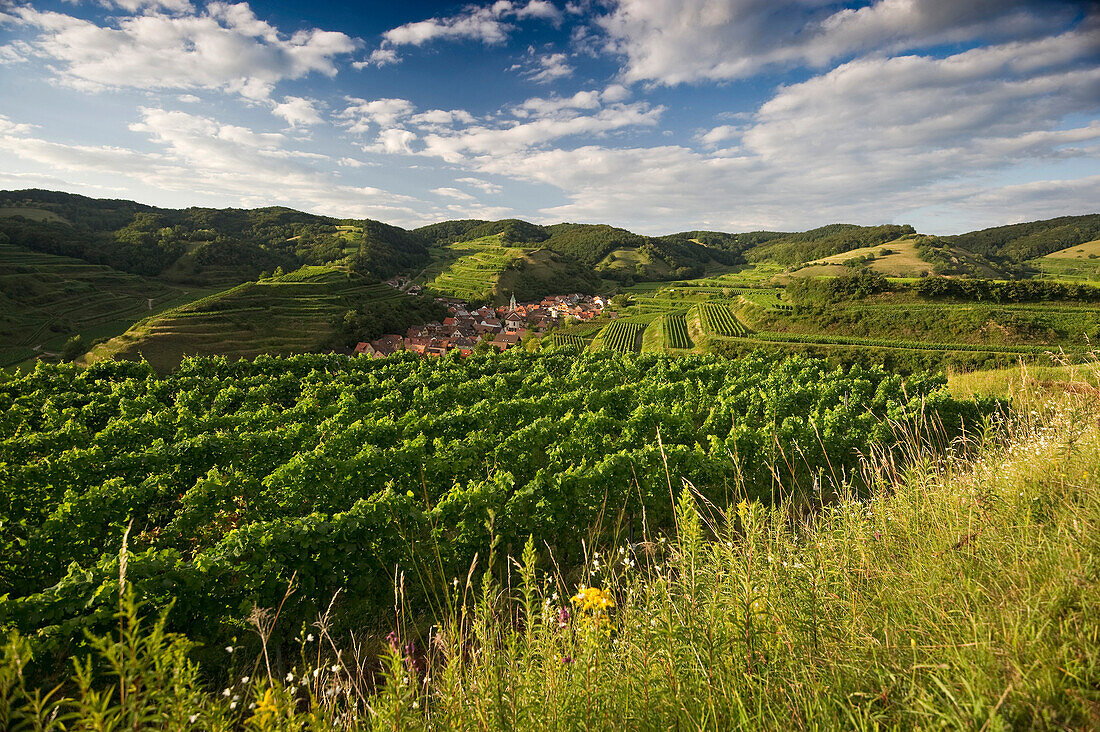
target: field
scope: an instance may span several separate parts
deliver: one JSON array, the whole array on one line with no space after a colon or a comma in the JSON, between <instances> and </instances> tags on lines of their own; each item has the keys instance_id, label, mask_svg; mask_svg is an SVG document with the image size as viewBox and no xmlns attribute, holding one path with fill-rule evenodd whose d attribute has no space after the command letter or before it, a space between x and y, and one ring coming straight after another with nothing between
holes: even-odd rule
<instances>
[{"instance_id":1,"label":"field","mask_svg":"<svg viewBox=\"0 0 1100 732\"><path fill-rule=\"evenodd\" d=\"M259 354L289 354L322 350L329 347L339 321L346 311L365 301L393 301L403 296L385 283L368 284L358 276L332 267L304 267L284 276L240 285L141 321L125 333L92 350L85 359L89 364L108 358L145 358L159 370L171 369L187 355L221 354L231 358L253 357Z\"/></svg>"},{"instance_id":2,"label":"field","mask_svg":"<svg viewBox=\"0 0 1100 732\"><path fill-rule=\"evenodd\" d=\"M920 257L918 250L920 239L911 237L892 241L884 244L852 250L813 261L795 272L795 276L812 276L843 273L825 265L839 265L854 259L869 259L868 266L872 269L888 276L897 277L918 277L932 273L932 265Z\"/></svg>"},{"instance_id":3,"label":"field","mask_svg":"<svg viewBox=\"0 0 1100 732\"><path fill-rule=\"evenodd\" d=\"M1065 280L1096 283L1100 281L1100 240L1095 240L1057 251L1039 258L1029 260L1027 264L1033 267L1046 277Z\"/></svg>"},{"instance_id":4,"label":"field","mask_svg":"<svg viewBox=\"0 0 1100 732\"><path fill-rule=\"evenodd\" d=\"M1092 729L1096 718L1100 598L1100 431L1095 390L1073 381L1057 395L1022 390L1014 412L999 412L986 432L964 431L1005 404L956 402L932 379L902 380L876 369L843 372L814 361L522 353L425 362L408 354L383 361L312 356L229 364L200 359L163 378L139 364L105 364L86 372L57 366L0 386L0 397L15 405L0 423L8 460L0 487L36 546L5 537L0 598L8 636L0 660L0 699L8 726L49 729L51 713L75 722L109 714L129 730L154 717L162 728L348 729L465 729ZM121 668L128 687L105 671L98 686L81 684L68 663L58 664L62 684L45 704L35 692L58 683L21 659L81 658L89 652L103 668ZM252 607L265 633L240 632ZM489 545L501 553L474 560ZM793 440L798 453L778 453Z\"/></svg>"},{"instance_id":5,"label":"field","mask_svg":"<svg viewBox=\"0 0 1100 732\"><path fill-rule=\"evenodd\" d=\"M90 264L81 260L35 252L0 243L0 353L0 367L9 366L43 354L57 353L68 338L80 334L89 345L93 340L118 336L140 319L209 293L208 289L178 286L117 271L105 266Z\"/></svg>"},{"instance_id":6,"label":"field","mask_svg":"<svg viewBox=\"0 0 1100 732\"><path fill-rule=\"evenodd\" d=\"M0 206L0 217L11 217L20 216L32 221L63 223L69 223L65 218L54 212L48 210L30 207L8 206Z\"/></svg>"}]
</instances>

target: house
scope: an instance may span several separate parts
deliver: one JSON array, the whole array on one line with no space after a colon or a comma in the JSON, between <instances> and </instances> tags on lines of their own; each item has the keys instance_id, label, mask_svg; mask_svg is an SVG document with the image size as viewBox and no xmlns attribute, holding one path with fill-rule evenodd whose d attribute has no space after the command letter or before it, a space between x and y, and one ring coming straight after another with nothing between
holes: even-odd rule
<instances>
[{"instance_id":1,"label":"house","mask_svg":"<svg viewBox=\"0 0 1100 732\"><path fill-rule=\"evenodd\" d=\"M513 310L505 314L503 320L505 329L511 332L515 332L523 328L524 322L522 317L518 313Z\"/></svg>"},{"instance_id":2,"label":"house","mask_svg":"<svg viewBox=\"0 0 1100 732\"><path fill-rule=\"evenodd\" d=\"M363 355L373 357L382 357L370 342L359 342L356 346L353 352L356 355Z\"/></svg>"},{"instance_id":3,"label":"house","mask_svg":"<svg viewBox=\"0 0 1100 732\"><path fill-rule=\"evenodd\" d=\"M390 355L396 351L403 350L404 340L400 335L388 334L370 343L379 357Z\"/></svg>"}]
</instances>

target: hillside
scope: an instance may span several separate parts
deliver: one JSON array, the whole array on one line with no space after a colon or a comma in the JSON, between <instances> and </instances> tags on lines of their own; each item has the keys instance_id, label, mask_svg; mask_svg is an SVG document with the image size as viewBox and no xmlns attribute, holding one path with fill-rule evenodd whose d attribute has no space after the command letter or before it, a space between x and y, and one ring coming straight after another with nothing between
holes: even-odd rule
<instances>
[{"instance_id":1,"label":"hillside","mask_svg":"<svg viewBox=\"0 0 1100 732\"><path fill-rule=\"evenodd\" d=\"M109 359L144 359L161 371L176 367L185 356L218 355L232 358L328 351L333 348L347 348L359 341L376 338L387 332L403 332L411 325L443 318L446 312L434 303L402 294L393 288L343 268L308 266L285 275L242 284L138 322L125 333L94 348L83 360L87 364Z\"/></svg>"},{"instance_id":2,"label":"hillside","mask_svg":"<svg viewBox=\"0 0 1100 732\"><path fill-rule=\"evenodd\" d=\"M95 265L76 258L35 252L4 243L0 234L0 368L28 360L39 354L60 353L68 339L79 334L88 346L95 339L112 337L122 333L137 320L208 294L209 288L179 285L118 271L103 265Z\"/></svg>"},{"instance_id":3,"label":"hillside","mask_svg":"<svg viewBox=\"0 0 1100 732\"><path fill-rule=\"evenodd\" d=\"M254 209L161 209L125 201L115 201L37 190L0 192L0 234L17 246L45 253L66 255L128 272L193 284L233 284L279 267L292 270L303 264L322 264L345 261L368 275L385 278L427 260L425 242L400 228L373 221L341 221L278 207Z\"/></svg>"}]
</instances>

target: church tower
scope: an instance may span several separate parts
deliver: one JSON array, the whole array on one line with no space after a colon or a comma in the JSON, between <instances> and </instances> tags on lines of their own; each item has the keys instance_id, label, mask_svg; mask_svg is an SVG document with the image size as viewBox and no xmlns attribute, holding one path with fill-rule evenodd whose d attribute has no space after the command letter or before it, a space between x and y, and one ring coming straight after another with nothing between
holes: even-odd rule
<instances>
[{"instance_id":1,"label":"church tower","mask_svg":"<svg viewBox=\"0 0 1100 732\"><path fill-rule=\"evenodd\" d=\"M517 307L516 298L515 300L514 291L511 296L509 305L510 311L515 311Z\"/></svg>"}]
</instances>

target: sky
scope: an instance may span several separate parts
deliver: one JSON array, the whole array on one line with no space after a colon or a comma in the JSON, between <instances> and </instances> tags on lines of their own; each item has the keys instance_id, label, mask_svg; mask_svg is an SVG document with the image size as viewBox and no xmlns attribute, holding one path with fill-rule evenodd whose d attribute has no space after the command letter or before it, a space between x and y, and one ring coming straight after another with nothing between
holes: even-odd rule
<instances>
[{"instance_id":1,"label":"sky","mask_svg":"<svg viewBox=\"0 0 1100 732\"><path fill-rule=\"evenodd\" d=\"M911 224L920 232L946 234L1055 216L1100 212L1100 3L1051 0L531 0L479 2L206 2L202 0L0 0L0 189L44 188L164 206L254 207L280 205L341 218L370 218L408 227L457 218L608 223L650 235L689 230L801 230L830 223Z\"/></svg>"}]
</instances>

